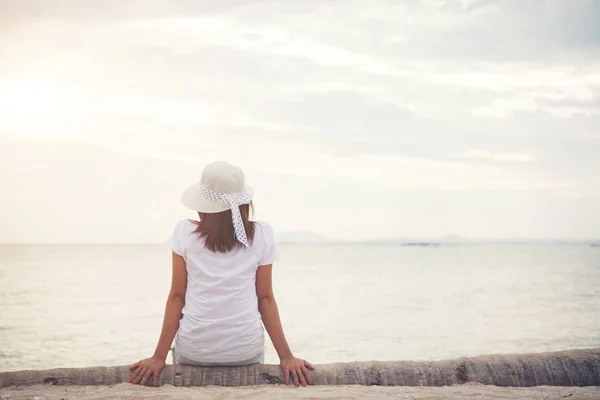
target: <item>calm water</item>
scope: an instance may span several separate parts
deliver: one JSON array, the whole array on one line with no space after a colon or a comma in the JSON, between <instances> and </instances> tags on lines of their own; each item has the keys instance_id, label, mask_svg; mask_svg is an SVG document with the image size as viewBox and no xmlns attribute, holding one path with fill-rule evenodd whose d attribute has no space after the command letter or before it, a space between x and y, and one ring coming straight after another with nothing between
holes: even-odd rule
<instances>
[{"instance_id":1,"label":"calm water","mask_svg":"<svg viewBox=\"0 0 600 400\"><path fill-rule=\"evenodd\" d=\"M274 268L274 284L286 333L293 351L315 363L358 360L435 359L499 352L533 352L582 347L600 347L600 249L584 246L470 246L408 247L388 245L280 245L281 260ZM161 328L164 304L170 282L170 252L165 246L57 247L0 247L0 370L127 364L152 354ZM276 355L268 341L266 362L276 362Z\"/></svg>"}]
</instances>

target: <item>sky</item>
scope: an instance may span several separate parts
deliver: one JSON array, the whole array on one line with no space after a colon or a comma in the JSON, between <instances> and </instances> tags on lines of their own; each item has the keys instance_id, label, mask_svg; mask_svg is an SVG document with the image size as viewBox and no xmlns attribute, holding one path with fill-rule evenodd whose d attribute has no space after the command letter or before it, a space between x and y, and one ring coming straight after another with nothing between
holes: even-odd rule
<instances>
[{"instance_id":1,"label":"sky","mask_svg":"<svg viewBox=\"0 0 600 400\"><path fill-rule=\"evenodd\" d=\"M454 233L470 238L600 238L600 0L413 0L399 1L325 0L285 1L259 0L183 1L0 0L0 243L161 243L168 239L178 219L193 216L178 202L185 187L199 180L204 164L224 159L242 167L255 191L256 218L270 223L277 233L308 230L330 238L356 240L396 237L435 237Z\"/></svg>"}]
</instances>

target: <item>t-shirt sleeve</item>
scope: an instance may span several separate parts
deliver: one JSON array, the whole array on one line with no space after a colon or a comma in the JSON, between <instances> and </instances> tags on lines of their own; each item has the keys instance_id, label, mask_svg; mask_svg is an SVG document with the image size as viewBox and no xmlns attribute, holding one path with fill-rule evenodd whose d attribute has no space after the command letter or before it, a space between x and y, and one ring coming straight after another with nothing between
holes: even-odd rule
<instances>
[{"instance_id":1,"label":"t-shirt sleeve","mask_svg":"<svg viewBox=\"0 0 600 400\"><path fill-rule=\"evenodd\" d=\"M183 257L184 255L184 246L183 244L184 228L186 221L181 219L177 224L169 241L169 245L172 251L177 254Z\"/></svg>"},{"instance_id":2,"label":"t-shirt sleeve","mask_svg":"<svg viewBox=\"0 0 600 400\"><path fill-rule=\"evenodd\" d=\"M269 225L262 223L261 226L263 231L264 237L264 245L262 251L261 258L259 262L259 266L263 266L273 264L278 259L278 255L275 243L273 231Z\"/></svg>"}]
</instances>

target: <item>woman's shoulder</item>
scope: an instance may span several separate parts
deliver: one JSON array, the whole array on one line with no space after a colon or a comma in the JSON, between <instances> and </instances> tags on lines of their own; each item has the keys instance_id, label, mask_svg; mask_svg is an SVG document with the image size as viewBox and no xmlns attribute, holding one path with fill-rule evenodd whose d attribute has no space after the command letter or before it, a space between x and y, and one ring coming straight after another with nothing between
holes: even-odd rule
<instances>
[{"instance_id":1,"label":"woman's shoulder","mask_svg":"<svg viewBox=\"0 0 600 400\"><path fill-rule=\"evenodd\" d=\"M255 225L257 229L255 233L255 241L258 236L259 240L255 243L260 249L260 255L259 266L270 265L274 263L278 258L273 230L269 224L265 222L261 221L256 221Z\"/></svg>"},{"instance_id":2,"label":"woman's shoulder","mask_svg":"<svg viewBox=\"0 0 600 400\"><path fill-rule=\"evenodd\" d=\"M271 229L271 225L264 221L254 221L255 225L259 226L262 229Z\"/></svg>"},{"instance_id":3,"label":"woman's shoulder","mask_svg":"<svg viewBox=\"0 0 600 400\"><path fill-rule=\"evenodd\" d=\"M189 246L192 240L192 236L196 228L196 224L192 220L186 219L182 219L177 222L172 235L169 242L172 251L181 256L186 257L186 253Z\"/></svg>"},{"instance_id":4,"label":"woman's shoulder","mask_svg":"<svg viewBox=\"0 0 600 400\"><path fill-rule=\"evenodd\" d=\"M255 225L256 226L261 230L267 232L273 232L272 227L267 222L263 221L254 221Z\"/></svg>"},{"instance_id":5,"label":"woman's shoulder","mask_svg":"<svg viewBox=\"0 0 600 400\"><path fill-rule=\"evenodd\" d=\"M188 219L180 219L176 224L174 231L175 234L180 235L188 235L192 233L196 230L197 226L197 221L195 221Z\"/></svg>"},{"instance_id":6,"label":"woman's shoulder","mask_svg":"<svg viewBox=\"0 0 600 400\"><path fill-rule=\"evenodd\" d=\"M260 235L263 240L269 241L273 241L274 239L274 235L272 227L266 222L264 221L254 221L256 228L256 232Z\"/></svg>"}]
</instances>

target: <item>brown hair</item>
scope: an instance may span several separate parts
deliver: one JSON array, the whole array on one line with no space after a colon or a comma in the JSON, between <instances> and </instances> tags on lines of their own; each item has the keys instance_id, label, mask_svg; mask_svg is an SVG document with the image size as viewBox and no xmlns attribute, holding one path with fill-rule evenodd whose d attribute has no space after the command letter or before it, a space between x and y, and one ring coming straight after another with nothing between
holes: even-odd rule
<instances>
[{"instance_id":1,"label":"brown hair","mask_svg":"<svg viewBox=\"0 0 600 400\"><path fill-rule=\"evenodd\" d=\"M194 233L198 233L200 237L205 239L205 248L211 251L225 253L230 251L237 247L243 247L244 245L238 241L235 235L232 219L232 213L230 209L219 213L199 213L200 221L196 222L197 226ZM239 205L241 215L245 229L248 243L251 243L254 237L255 229L254 221L250 221L250 211L255 212L251 201L250 204Z\"/></svg>"}]
</instances>

